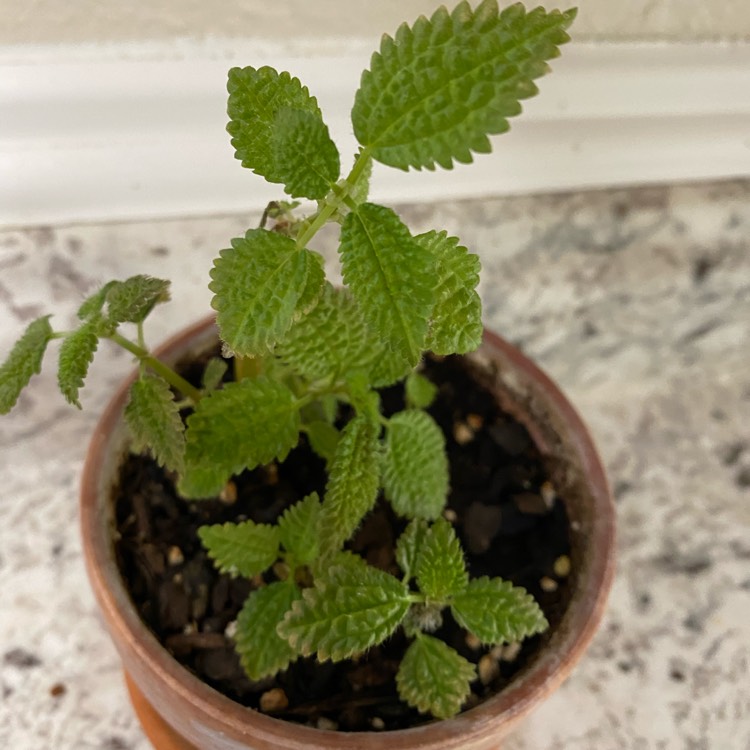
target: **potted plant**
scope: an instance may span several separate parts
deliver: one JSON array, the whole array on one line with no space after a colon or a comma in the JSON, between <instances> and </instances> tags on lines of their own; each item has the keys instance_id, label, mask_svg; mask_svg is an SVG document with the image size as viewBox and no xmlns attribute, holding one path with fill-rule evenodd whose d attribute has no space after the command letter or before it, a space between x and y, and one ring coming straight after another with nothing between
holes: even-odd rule
<instances>
[{"instance_id":1,"label":"potted plant","mask_svg":"<svg viewBox=\"0 0 750 750\"><path fill-rule=\"evenodd\" d=\"M315 99L297 79L267 67L229 71L229 133L241 164L284 189L291 200L270 205L261 223L220 253L210 274L216 318L200 323L154 353L145 344L144 323L155 307L169 299L167 281L141 275L107 284L82 302L75 331L54 332L47 315L31 323L0 369L0 413L9 411L40 364L49 342L60 337L58 380L63 396L75 406L99 341L108 339L135 355L139 369L114 398L92 440L81 489L84 545L95 591L124 662L133 700L148 734L159 748L368 748L386 742L394 748L494 747L499 736L566 675L594 633L612 577L613 514L603 470L583 424L553 384L516 350L482 329L478 258L443 231L412 235L394 211L366 200L373 159L399 169L449 167L490 149L489 135L503 132L564 42L575 12L498 8L495 0L485 0L473 11L466 2L384 36L356 95L351 119L360 147L347 177ZM510 508L521 526L549 514L553 506L562 514L564 554L555 553L541 592L567 587L551 630L545 612L527 590L500 576L487 554ZM227 692L247 696L244 707L202 681L172 657L220 646L233 641L244 673ZM335 732L324 699L288 706L292 690L331 680L350 686L354 699L337 707L344 732ZM323 225L339 223L343 287L332 286L311 243ZM500 491L478 436L518 463L504 466ZM516 660L522 640L537 642L510 680L500 664ZM449 492L473 449L463 501ZM203 665L209 684L222 687L221 667ZM311 214L298 218L296 198L318 202ZM474 497L509 495L507 509ZM481 489L474 481L486 468L495 486ZM159 641L152 630L170 620L173 632ZM135 552L123 546L131 537L140 545ZM213 578L199 565L209 558Z\"/></svg>"}]
</instances>

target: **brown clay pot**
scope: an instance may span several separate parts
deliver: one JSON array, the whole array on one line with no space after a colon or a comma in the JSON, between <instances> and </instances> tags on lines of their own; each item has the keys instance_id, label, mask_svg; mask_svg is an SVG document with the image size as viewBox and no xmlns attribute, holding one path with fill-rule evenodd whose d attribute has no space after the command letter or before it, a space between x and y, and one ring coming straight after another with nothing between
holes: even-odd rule
<instances>
[{"instance_id":1,"label":"brown clay pot","mask_svg":"<svg viewBox=\"0 0 750 750\"><path fill-rule=\"evenodd\" d=\"M486 333L482 348L473 356L484 380L494 385L503 406L526 425L543 454L551 458L556 486L561 487L571 524L572 556L574 575L570 605L547 644L501 693L454 718L405 730L348 734L319 730L275 719L239 705L199 680L170 656L142 622L127 593L115 562L112 538L114 523L110 495L120 461L128 446L123 414L130 379L123 384L105 411L91 441L82 479L81 516L84 551L88 572L107 625L121 657L134 706L145 731L158 750L413 750L496 750L503 736L566 678L587 647L601 619L614 571L614 507L603 468L584 423L556 386L527 357L492 333ZM157 354L168 363L205 350L217 340L212 318L198 323L167 342Z\"/></svg>"}]
</instances>

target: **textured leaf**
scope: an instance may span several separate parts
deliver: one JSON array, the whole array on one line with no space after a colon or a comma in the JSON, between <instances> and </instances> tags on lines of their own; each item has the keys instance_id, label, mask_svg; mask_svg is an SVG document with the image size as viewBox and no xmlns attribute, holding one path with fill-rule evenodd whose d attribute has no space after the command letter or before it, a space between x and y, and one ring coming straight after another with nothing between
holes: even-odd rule
<instances>
[{"instance_id":1,"label":"textured leaf","mask_svg":"<svg viewBox=\"0 0 750 750\"><path fill-rule=\"evenodd\" d=\"M374 355L373 343L357 304L347 290L334 288L326 283L314 309L293 324L279 345L277 354L299 374L312 381L325 378L337 379L345 371L369 367Z\"/></svg>"},{"instance_id":2,"label":"textured leaf","mask_svg":"<svg viewBox=\"0 0 750 750\"><path fill-rule=\"evenodd\" d=\"M381 342L381 346L377 350L377 355L373 361L370 370L370 384L375 388L383 388L397 383L403 380L413 369L413 365L391 349L387 342Z\"/></svg>"},{"instance_id":3,"label":"textured leaf","mask_svg":"<svg viewBox=\"0 0 750 750\"><path fill-rule=\"evenodd\" d=\"M187 441L185 457L185 473L178 489L184 496L194 498L211 497L219 493L232 475L268 462L276 458L282 461L298 441L300 421L294 394L282 383L260 377L227 384L223 389L212 392L201 399L187 420Z\"/></svg>"},{"instance_id":4,"label":"textured leaf","mask_svg":"<svg viewBox=\"0 0 750 750\"><path fill-rule=\"evenodd\" d=\"M222 337L233 352L243 356L265 355L272 350L278 339L286 333L296 315L301 314L316 301L316 297L322 290L324 276L322 256L307 250L299 250L293 240L278 233L260 229L247 231L245 237L233 240L231 249L223 250L214 263L209 287L214 293L212 305L217 311L217 321Z\"/></svg>"},{"instance_id":5,"label":"textured leaf","mask_svg":"<svg viewBox=\"0 0 750 750\"><path fill-rule=\"evenodd\" d=\"M79 391L83 386L85 378L98 346L99 338L97 334L97 329L99 325L99 316L92 316L77 329L66 336L59 351L58 368L58 385L62 393L68 402L80 408Z\"/></svg>"},{"instance_id":6,"label":"textured leaf","mask_svg":"<svg viewBox=\"0 0 750 750\"><path fill-rule=\"evenodd\" d=\"M212 357L208 362L204 370L202 378L202 388L209 391L214 390L220 385L228 367L227 361L219 357Z\"/></svg>"},{"instance_id":7,"label":"textured leaf","mask_svg":"<svg viewBox=\"0 0 750 750\"><path fill-rule=\"evenodd\" d=\"M400 536L397 543L395 553L396 561L407 579L412 578L416 570L416 565L428 528L427 522L422 519L414 519L408 525L405 530Z\"/></svg>"},{"instance_id":8,"label":"textured leaf","mask_svg":"<svg viewBox=\"0 0 750 750\"><path fill-rule=\"evenodd\" d=\"M317 493L313 492L284 512L278 523L281 542L285 549L294 555L297 564L303 565L312 562L319 554L320 540L318 530L318 525L321 505Z\"/></svg>"},{"instance_id":9,"label":"textured leaf","mask_svg":"<svg viewBox=\"0 0 750 750\"><path fill-rule=\"evenodd\" d=\"M335 662L362 652L386 639L398 626L409 608L409 590L404 584L390 574L370 566L354 554L338 555L334 561L316 581L315 586L304 590L302 600L296 602L279 627L278 632L296 650L306 656L316 652L319 661L331 660Z\"/></svg>"},{"instance_id":10,"label":"textured leaf","mask_svg":"<svg viewBox=\"0 0 750 750\"><path fill-rule=\"evenodd\" d=\"M441 518L434 522L426 534L422 543L416 565L416 576L419 589L430 601L444 602L465 590L468 582L468 576L465 566L463 551L452 527L445 519Z\"/></svg>"},{"instance_id":11,"label":"textured leaf","mask_svg":"<svg viewBox=\"0 0 750 750\"><path fill-rule=\"evenodd\" d=\"M250 520L239 523L229 523L203 526L198 529L198 535L218 571L236 576L252 577L263 572L276 562L279 555L280 534L277 527L264 524L257 524Z\"/></svg>"},{"instance_id":12,"label":"textured leaf","mask_svg":"<svg viewBox=\"0 0 750 750\"><path fill-rule=\"evenodd\" d=\"M424 376L416 372L411 372L405 382L405 392L407 404L412 408L421 409L429 407L436 397L438 390L437 386Z\"/></svg>"},{"instance_id":13,"label":"textured leaf","mask_svg":"<svg viewBox=\"0 0 750 750\"><path fill-rule=\"evenodd\" d=\"M270 182L283 183L284 179L275 157L273 141L279 112L283 107L306 111L320 118L320 111L315 99L301 83L286 72L279 73L270 67L231 68L228 75L228 113L230 120L227 129L232 137L231 142L236 151L234 156L241 161L243 166L249 168Z\"/></svg>"},{"instance_id":14,"label":"textured leaf","mask_svg":"<svg viewBox=\"0 0 750 750\"><path fill-rule=\"evenodd\" d=\"M140 323L144 321L155 305L169 301L170 297L169 292L170 282L144 275L136 275L124 281L114 282L107 290L106 295L108 318L115 323L121 323L125 322Z\"/></svg>"},{"instance_id":15,"label":"textured leaf","mask_svg":"<svg viewBox=\"0 0 750 750\"><path fill-rule=\"evenodd\" d=\"M138 451L148 448L159 464L181 474L184 468L185 439L183 422L172 391L166 381L157 375L144 374L131 387L129 401L125 409L125 417L133 438L133 450Z\"/></svg>"},{"instance_id":16,"label":"textured leaf","mask_svg":"<svg viewBox=\"0 0 750 750\"><path fill-rule=\"evenodd\" d=\"M103 308L109 289L116 284L121 283L116 281L110 281L97 291L85 299L77 311L77 315L82 321L101 312Z\"/></svg>"},{"instance_id":17,"label":"textured leaf","mask_svg":"<svg viewBox=\"0 0 750 750\"><path fill-rule=\"evenodd\" d=\"M379 487L381 457L378 425L364 417L358 416L351 420L342 431L331 466L320 518L320 536L324 554L337 551L359 526L363 518L373 507L377 498Z\"/></svg>"},{"instance_id":18,"label":"textured leaf","mask_svg":"<svg viewBox=\"0 0 750 750\"><path fill-rule=\"evenodd\" d=\"M475 666L442 641L432 636L421 634L414 641L408 649L400 665L396 678L399 695L407 703L423 713L430 713L437 718L442 719L449 718L457 714L470 693L470 684L476 677Z\"/></svg>"},{"instance_id":19,"label":"textured leaf","mask_svg":"<svg viewBox=\"0 0 750 750\"><path fill-rule=\"evenodd\" d=\"M529 636L542 632L547 629L548 624L541 609L534 599L525 589L513 586L510 582L497 578L482 577L471 581L466 589L453 597L451 609L454 617L458 623L472 633L484 643L497 644L517 642Z\"/></svg>"},{"instance_id":20,"label":"textured leaf","mask_svg":"<svg viewBox=\"0 0 750 750\"><path fill-rule=\"evenodd\" d=\"M533 80L548 72L547 60L559 55L558 46L570 40L565 30L575 18L575 10L547 12L540 7L527 12L520 4L511 5L498 13L497 0L485 0L473 11L467 2L461 2L450 15L443 5L429 20L421 16L412 26L402 25L394 38L384 35L379 51L372 56L370 69L363 73L352 112L354 132L360 144L370 147L374 158L386 164L403 169L441 166L450 169L455 161L469 163L473 152L490 152L489 134L501 133L509 129L508 118L521 113L520 101L538 92Z\"/></svg>"},{"instance_id":21,"label":"textured leaf","mask_svg":"<svg viewBox=\"0 0 750 750\"><path fill-rule=\"evenodd\" d=\"M329 463L333 460L340 436L340 432L329 422L321 420L317 420L309 423L306 427L306 433L312 450L318 455L323 458Z\"/></svg>"},{"instance_id":22,"label":"textured leaf","mask_svg":"<svg viewBox=\"0 0 750 750\"><path fill-rule=\"evenodd\" d=\"M319 115L306 110L283 107L277 111L274 123L272 142L274 163L285 187L285 191L294 197L305 197L311 199L322 199L329 191L340 175L340 160L338 151L329 134L328 129Z\"/></svg>"},{"instance_id":23,"label":"textured leaf","mask_svg":"<svg viewBox=\"0 0 750 750\"><path fill-rule=\"evenodd\" d=\"M0 368L0 414L6 414L13 408L22 390L28 383L33 375L40 372L43 357L53 332L49 323L49 315L37 319L30 323L20 338L13 347L7 358Z\"/></svg>"},{"instance_id":24,"label":"textured leaf","mask_svg":"<svg viewBox=\"0 0 750 750\"><path fill-rule=\"evenodd\" d=\"M424 411L410 409L398 413L389 419L385 444L385 455L383 467L383 483L385 494L396 512L403 516L433 519L440 515L446 503L449 477L448 464L443 433L433 419Z\"/></svg>"},{"instance_id":25,"label":"textured leaf","mask_svg":"<svg viewBox=\"0 0 750 750\"><path fill-rule=\"evenodd\" d=\"M250 679L257 680L276 674L297 659L298 655L289 645L287 641L277 635L276 628L295 601L299 600L301 595L296 586L290 582L274 582L250 593L237 618L237 631L235 637L235 644L242 666Z\"/></svg>"},{"instance_id":26,"label":"textured leaf","mask_svg":"<svg viewBox=\"0 0 750 750\"><path fill-rule=\"evenodd\" d=\"M427 348L436 354L447 355L457 353L462 354L477 349L482 340L481 300L475 289L479 281L480 263L479 258L460 245L457 238L448 236L446 232L431 231L414 238L422 247L429 251L434 260L435 273L437 281L435 290L436 300L427 341Z\"/></svg>"},{"instance_id":27,"label":"textured leaf","mask_svg":"<svg viewBox=\"0 0 750 750\"><path fill-rule=\"evenodd\" d=\"M428 322L434 303L433 284L433 263L430 254L415 241L397 215L390 209L370 203L364 203L347 215L342 226L340 250L344 282L350 287L370 329L387 344L391 352L384 354L413 367L417 364L424 348Z\"/></svg>"}]
</instances>

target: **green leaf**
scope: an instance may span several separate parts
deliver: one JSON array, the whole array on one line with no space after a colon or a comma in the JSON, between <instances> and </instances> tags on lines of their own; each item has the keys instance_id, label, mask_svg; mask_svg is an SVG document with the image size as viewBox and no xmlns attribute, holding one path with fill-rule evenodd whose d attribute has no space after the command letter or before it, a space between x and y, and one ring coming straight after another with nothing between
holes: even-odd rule
<instances>
[{"instance_id":1,"label":"green leaf","mask_svg":"<svg viewBox=\"0 0 750 750\"><path fill-rule=\"evenodd\" d=\"M436 354L447 355L457 353L462 354L477 349L482 340L481 299L475 290L479 281L480 263L478 256L469 252L455 237L449 237L445 231L441 232L430 231L414 238L418 243L432 255L435 265L437 282L435 288L436 300L427 341L427 348Z\"/></svg>"},{"instance_id":2,"label":"green leaf","mask_svg":"<svg viewBox=\"0 0 750 750\"><path fill-rule=\"evenodd\" d=\"M451 14L442 6L428 19L421 17L410 27L404 23L393 38L384 35L379 51L372 55L370 70L363 72L352 113L354 132L359 143L371 149L373 157L383 163L406 170L410 167L434 169L435 163L451 169L454 160L465 163L472 162L472 152L487 153L491 148L487 135L508 131L508 118L521 113L520 101L538 93L533 80L549 71L546 61L559 55L558 47L570 40L565 30L573 21L576 10L548 12L539 7L527 12L521 4L511 5L498 14L497 0L485 0L473 11L467 2L461 2Z\"/></svg>"},{"instance_id":3,"label":"green leaf","mask_svg":"<svg viewBox=\"0 0 750 750\"><path fill-rule=\"evenodd\" d=\"M319 254L304 249L299 250L293 240L278 233L260 229L247 231L244 238L232 240L232 248L223 250L215 261L209 287L215 294L211 304L217 311L217 321L221 335L233 352L243 356L265 355L272 350L278 339L286 333L295 317L303 313L314 304L322 289L324 280L323 259Z\"/></svg>"},{"instance_id":4,"label":"green leaf","mask_svg":"<svg viewBox=\"0 0 750 750\"><path fill-rule=\"evenodd\" d=\"M62 393L68 402L80 409L79 390L83 387L85 378L98 346L99 337L97 331L100 324L100 316L96 315L90 318L77 329L66 336L60 348L58 363L58 385Z\"/></svg>"},{"instance_id":5,"label":"green leaf","mask_svg":"<svg viewBox=\"0 0 750 750\"><path fill-rule=\"evenodd\" d=\"M79 319L84 320L101 312L103 308L109 289L120 282L116 281L110 281L97 291L85 299L79 308L77 314Z\"/></svg>"},{"instance_id":6,"label":"green leaf","mask_svg":"<svg viewBox=\"0 0 750 750\"><path fill-rule=\"evenodd\" d=\"M166 381L154 374L144 374L131 386L129 401L125 409L125 417L133 437L133 449L138 452L148 448L159 464L180 474L184 469L185 438L184 426L173 392Z\"/></svg>"},{"instance_id":7,"label":"green leaf","mask_svg":"<svg viewBox=\"0 0 750 750\"><path fill-rule=\"evenodd\" d=\"M389 419L385 444L385 456L383 468L383 483L385 494L396 512L403 516L433 519L441 514L447 499L449 475L444 436L440 428L427 413L419 410L409 409L396 414Z\"/></svg>"},{"instance_id":8,"label":"green leaf","mask_svg":"<svg viewBox=\"0 0 750 750\"><path fill-rule=\"evenodd\" d=\"M302 600L295 602L278 629L279 635L287 640L295 650L306 656L316 652L319 661L331 660L336 662L362 652L388 638L402 621L409 607L409 591L405 584L389 574L370 566L355 554L338 555L333 562L316 581L315 586L304 590Z\"/></svg>"},{"instance_id":9,"label":"green leaf","mask_svg":"<svg viewBox=\"0 0 750 750\"><path fill-rule=\"evenodd\" d=\"M405 530L400 536L397 543L395 553L396 560L408 581L415 574L417 561L419 557L424 540L428 530L428 526L426 521L422 519L414 519L408 525Z\"/></svg>"},{"instance_id":10,"label":"green leaf","mask_svg":"<svg viewBox=\"0 0 750 750\"><path fill-rule=\"evenodd\" d=\"M301 594L293 583L288 581L272 583L250 593L238 615L235 642L242 666L251 680L259 680L287 668L298 656L288 643L277 635L276 629L295 601L300 599Z\"/></svg>"},{"instance_id":11,"label":"green leaf","mask_svg":"<svg viewBox=\"0 0 750 750\"><path fill-rule=\"evenodd\" d=\"M305 197L311 199L322 199L329 191L340 175L340 159L338 151L329 134L328 128L317 114L301 109L282 107L277 112L274 123L272 142L274 163L285 187L285 191L294 197Z\"/></svg>"},{"instance_id":12,"label":"green leaf","mask_svg":"<svg viewBox=\"0 0 750 750\"><path fill-rule=\"evenodd\" d=\"M22 390L28 383L33 375L40 373L42 361L47 345L52 338L53 332L49 323L49 315L37 319L30 323L20 338L13 347L7 358L0 368L0 414L7 414L15 405Z\"/></svg>"},{"instance_id":13,"label":"green leaf","mask_svg":"<svg viewBox=\"0 0 750 750\"><path fill-rule=\"evenodd\" d=\"M311 447L314 452L329 463L333 460L340 436L340 432L329 422L321 420L316 420L306 425L305 430Z\"/></svg>"},{"instance_id":14,"label":"green leaf","mask_svg":"<svg viewBox=\"0 0 750 750\"><path fill-rule=\"evenodd\" d=\"M470 582L465 590L453 597L451 608L453 615L457 622L486 644L497 644L517 642L529 636L542 632L547 629L548 623L540 607L531 595L525 590L499 578L481 577Z\"/></svg>"},{"instance_id":15,"label":"green leaf","mask_svg":"<svg viewBox=\"0 0 750 750\"><path fill-rule=\"evenodd\" d=\"M350 287L371 330L387 344L389 351L383 354L401 365L416 366L424 348L428 323L434 304L433 284L433 263L430 254L414 241L406 227L393 210L371 203L363 203L346 216L342 227L340 251L344 281Z\"/></svg>"},{"instance_id":16,"label":"green leaf","mask_svg":"<svg viewBox=\"0 0 750 750\"><path fill-rule=\"evenodd\" d=\"M178 487L183 496L192 498L211 497L219 493L231 476L246 468L251 469L275 459L283 460L298 441L300 422L298 409L294 395L284 384L262 377L227 384L223 389L211 392L199 401L193 413L187 419L187 441L185 457L185 473Z\"/></svg>"},{"instance_id":17,"label":"green leaf","mask_svg":"<svg viewBox=\"0 0 750 750\"><path fill-rule=\"evenodd\" d=\"M377 349L377 354L370 368L370 384L375 388L384 388L402 381L413 370L413 365L391 349L385 340Z\"/></svg>"},{"instance_id":18,"label":"green leaf","mask_svg":"<svg viewBox=\"0 0 750 750\"><path fill-rule=\"evenodd\" d=\"M336 379L345 371L368 368L375 353L372 340L356 303L347 290L334 288L326 283L315 307L307 314L295 322L279 344L278 355L299 374L311 381L325 378Z\"/></svg>"},{"instance_id":19,"label":"green leaf","mask_svg":"<svg viewBox=\"0 0 750 750\"><path fill-rule=\"evenodd\" d=\"M453 527L444 518L440 518L431 525L422 542L416 566L416 576L419 589L432 602L446 602L450 597L454 597L465 590L468 582L468 576L460 543L455 534Z\"/></svg>"},{"instance_id":20,"label":"green leaf","mask_svg":"<svg viewBox=\"0 0 750 750\"><path fill-rule=\"evenodd\" d=\"M136 275L124 281L113 282L106 292L107 310L110 321L117 324L125 322L140 323L144 321L155 305L169 301L170 297L169 292L170 282L144 275Z\"/></svg>"},{"instance_id":21,"label":"green leaf","mask_svg":"<svg viewBox=\"0 0 750 750\"><path fill-rule=\"evenodd\" d=\"M227 87L229 94L227 111L230 119L227 129L232 137L231 142L235 150L235 157L241 161L243 166L249 168L270 182L284 183L283 166L278 164L274 147L275 131L280 110L287 108L308 112L320 119L320 111L316 100L298 80L286 72L279 73L270 67L244 67L229 70Z\"/></svg>"},{"instance_id":22,"label":"green leaf","mask_svg":"<svg viewBox=\"0 0 750 750\"><path fill-rule=\"evenodd\" d=\"M214 562L216 568L221 572L236 576L252 577L265 571L278 559L279 553L280 534L277 527L264 524L257 524L250 520L239 523L230 523L203 526L198 529L198 535L209 556Z\"/></svg>"},{"instance_id":23,"label":"green leaf","mask_svg":"<svg viewBox=\"0 0 750 750\"><path fill-rule=\"evenodd\" d=\"M405 392L407 404L410 408L424 409L430 406L434 400L438 392L437 386L424 376L414 370L408 376L405 382Z\"/></svg>"},{"instance_id":24,"label":"green leaf","mask_svg":"<svg viewBox=\"0 0 750 750\"><path fill-rule=\"evenodd\" d=\"M378 497L381 456L379 439L379 426L365 417L357 416L348 423L341 434L331 466L320 518L320 536L324 554L337 551L359 526L364 516L372 509Z\"/></svg>"},{"instance_id":25,"label":"green leaf","mask_svg":"<svg viewBox=\"0 0 750 750\"><path fill-rule=\"evenodd\" d=\"M227 361L219 357L212 357L207 363L202 376L202 387L204 390L211 391L219 387L228 368Z\"/></svg>"},{"instance_id":26,"label":"green leaf","mask_svg":"<svg viewBox=\"0 0 750 750\"><path fill-rule=\"evenodd\" d=\"M396 678L399 695L407 703L423 713L430 713L437 718L442 719L450 718L459 712L461 707L471 692L470 684L476 677L475 666L442 641L432 636L421 634L414 641L408 649L400 665Z\"/></svg>"},{"instance_id":27,"label":"green leaf","mask_svg":"<svg viewBox=\"0 0 750 750\"><path fill-rule=\"evenodd\" d=\"M319 553L320 540L318 531L318 527L321 505L317 493L313 492L284 512L278 523L281 542L285 549L293 555L297 564L304 565L316 559Z\"/></svg>"}]
</instances>

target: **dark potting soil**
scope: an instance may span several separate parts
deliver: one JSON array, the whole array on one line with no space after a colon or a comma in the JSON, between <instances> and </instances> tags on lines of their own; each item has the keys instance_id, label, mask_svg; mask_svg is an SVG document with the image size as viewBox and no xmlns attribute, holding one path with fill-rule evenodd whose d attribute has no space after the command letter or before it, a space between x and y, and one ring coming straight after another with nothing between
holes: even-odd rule
<instances>
[{"instance_id":1,"label":"dark potting soil","mask_svg":"<svg viewBox=\"0 0 750 750\"><path fill-rule=\"evenodd\" d=\"M300 659L276 677L253 683L244 673L232 645L231 628L248 593L260 583L217 573L198 540L197 529L203 525L250 519L260 523L273 523L286 508L314 490L323 498L325 483L324 462L309 449L304 438L284 462L244 472L232 483L222 499L188 502L177 497L172 479L148 456L130 455L124 463L115 496L117 533L116 554L122 575L141 617L176 659L210 685L240 703L288 720L347 731L405 728L431 720L399 701L394 676L408 642L401 632L355 661L317 664L313 658ZM570 598L569 526L564 504L549 480L550 473L524 427L500 410L492 394L477 383L459 358L427 360L423 373L439 386L439 395L429 411L445 433L451 469L447 518L453 523L466 551L471 576L500 576L526 588L541 605L551 626L547 633L510 646L489 648L473 642L445 611L443 624L436 634L477 665L480 678L475 681L466 709L501 690L534 655L558 625ZM349 545L374 565L400 576L392 549L406 522L396 517L385 502L379 501ZM386 415L404 408L402 390L393 387L382 394ZM197 383L200 379L200 367L183 373ZM275 580L270 571L264 581Z\"/></svg>"}]
</instances>

